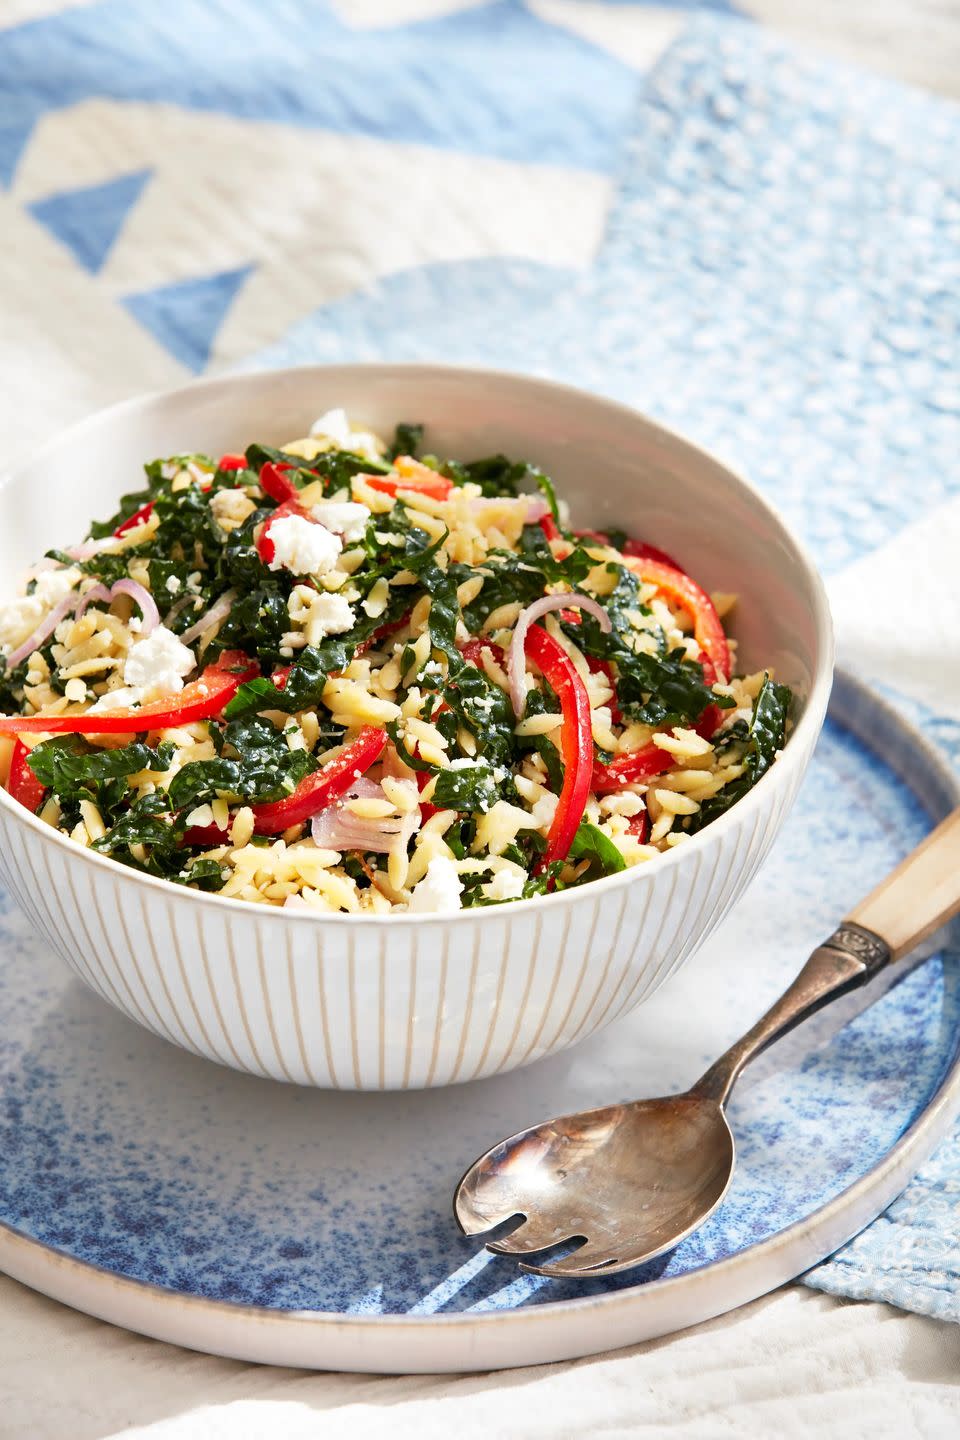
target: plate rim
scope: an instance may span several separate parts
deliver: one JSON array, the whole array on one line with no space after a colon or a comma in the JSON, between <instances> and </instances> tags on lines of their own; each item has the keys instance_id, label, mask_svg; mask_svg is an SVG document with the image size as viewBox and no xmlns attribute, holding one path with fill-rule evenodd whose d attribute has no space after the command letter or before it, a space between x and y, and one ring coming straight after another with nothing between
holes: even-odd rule
<instances>
[{"instance_id":1,"label":"plate rim","mask_svg":"<svg viewBox=\"0 0 960 1440\"><path fill-rule=\"evenodd\" d=\"M313 1310L282 1310L196 1296L121 1274L47 1244L0 1219L0 1272L72 1308L161 1341L240 1360L304 1368L390 1374L476 1372L569 1360L663 1336L728 1312L790 1281L826 1257L877 1217L903 1189L960 1111L960 1045L924 1109L876 1164L817 1210L763 1240L684 1273L605 1294L542 1303L507 1311L372 1315ZM907 784L934 819L960 801L960 779L937 749L882 696L847 670L837 669L828 714ZM883 734L902 742L884 745Z\"/></svg>"}]
</instances>

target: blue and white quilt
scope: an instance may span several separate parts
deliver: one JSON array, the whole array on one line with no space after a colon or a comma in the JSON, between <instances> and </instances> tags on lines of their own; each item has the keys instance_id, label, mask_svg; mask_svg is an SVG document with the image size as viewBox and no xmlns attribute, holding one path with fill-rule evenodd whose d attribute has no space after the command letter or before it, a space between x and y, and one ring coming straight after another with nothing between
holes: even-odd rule
<instances>
[{"instance_id":1,"label":"blue and white quilt","mask_svg":"<svg viewBox=\"0 0 960 1440\"><path fill-rule=\"evenodd\" d=\"M960 764L960 112L949 103L800 52L753 22L765 5L644 5L602 0L315 0L8 0L0 15L0 459L8 461L66 423L110 400L238 365L387 358L472 360L563 378L631 402L730 458L762 486L812 548L831 585L843 657L890 694ZM960 1132L946 1143L887 1214L807 1279L813 1285L960 1321Z\"/></svg>"}]
</instances>

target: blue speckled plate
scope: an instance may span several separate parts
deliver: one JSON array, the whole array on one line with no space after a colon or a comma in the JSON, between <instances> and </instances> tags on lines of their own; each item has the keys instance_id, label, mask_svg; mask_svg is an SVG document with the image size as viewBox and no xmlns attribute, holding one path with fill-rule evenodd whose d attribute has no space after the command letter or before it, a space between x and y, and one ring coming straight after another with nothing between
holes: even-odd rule
<instances>
[{"instance_id":1,"label":"blue speckled plate","mask_svg":"<svg viewBox=\"0 0 960 1440\"><path fill-rule=\"evenodd\" d=\"M684 1087L770 1001L826 932L957 800L957 784L924 742L875 697L841 676L808 780L773 856L735 913L693 961L638 1012L591 1042L522 1072L440 1092L380 1095L304 1091L227 1071L176 1050L119 1016L68 975L6 899L0 917L0 1267L78 1308L167 1340L250 1359L321 1367L392 1371L490 1368L566 1358L662 1333L723 1311L798 1274L867 1223L898 1193L960 1107L960 962L949 948L827 1011L783 1042L751 1070L736 1092L731 1114L741 1150L730 1198L702 1231L642 1272L602 1281L560 1284L529 1275L458 1235L450 1214L451 1189L466 1163L494 1139L550 1112Z\"/></svg>"}]
</instances>

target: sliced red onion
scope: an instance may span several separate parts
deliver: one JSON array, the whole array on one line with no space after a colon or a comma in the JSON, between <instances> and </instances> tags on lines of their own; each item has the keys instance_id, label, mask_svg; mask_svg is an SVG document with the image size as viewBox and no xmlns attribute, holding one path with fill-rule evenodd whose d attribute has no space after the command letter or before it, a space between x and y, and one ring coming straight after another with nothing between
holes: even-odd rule
<instances>
[{"instance_id":1,"label":"sliced red onion","mask_svg":"<svg viewBox=\"0 0 960 1440\"><path fill-rule=\"evenodd\" d=\"M121 578L109 589L102 584L97 584L84 594L77 613L77 619L81 618L90 604L102 602L109 604L120 594L124 594L131 598L140 610L143 620L140 634L146 638L160 623L159 612L153 597L143 585L131 579Z\"/></svg>"},{"instance_id":2,"label":"sliced red onion","mask_svg":"<svg viewBox=\"0 0 960 1440\"><path fill-rule=\"evenodd\" d=\"M81 618L90 604L99 603L110 603L112 596L111 590L100 582L84 593L80 602L77 617Z\"/></svg>"},{"instance_id":3,"label":"sliced red onion","mask_svg":"<svg viewBox=\"0 0 960 1440\"><path fill-rule=\"evenodd\" d=\"M388 854L396 850L405 850L414 833L420 828L421 814L418 807L406 814L375 819L357 816L343 806L346 800L360 798L387 799L381 785L360 776L354 783L342 800L321 811L311 820L312 836L317 847L339 851L360 851Z\"/></svg>"},{"instance_id":4,"label":"sliced red onion","mask_svg":"<svg viewBox=\"0 0 960 1440\"><path fill-rule=\"evenodd\" d=\"M112 598L119 594L124 594L131 598L140 610L143 621L140 634L146 638L160 623L160 617L157 605L151 593L141 584L131 579L122 578L113 585L111 593Z\"/></svg>"},{"instance_id":5,"label":"sliced red onion","mask_svg":"<svg viewBox=\"0 0 960 1440\"><path fill-rule=\"evenodd\" d=\"M194 594L189 593L182 596L172 605L170 609L164 617L162 622L165 628L170 628L177 617L191 602L197 598Z\"/></svg>"},{"instance_id":6,"label":"sliced red onion","mask_svg":"<svg viewBox=\"0 0 960 1440\"><path fill-rule=\"evenodd\" d=\"M229 590L217 600L213 606L179 637L182 643L188 646L212 628L221 624L229 614L236 597L236 591Z\"/></svg>"},{"instance_id":7,"label":"sliced red onion","mask_svg":"<svg viewBox=\"0 0 960 1440\"><path fill-rule=\"evenodd\" d=\"M48 639L62 620L75 611L79 602L79 597L75 593L66 596L44 619L24 642L5 657L7 670L12 670L24 661Z\"/></svg>"},{"instance_id":8,"label":"sliced red onion","mask_svg":"<svg viewBox=\"0 0 960 1440\"><path fill-rule=\"evenodd\" d=\"M518 719L522 716L526 701L525 678L526 669L525 656L525 638L530 625L550 611L569 608L586 610L596 618L605 634L611 630L611 622L608 614L595 599L579 594L568 593L543 596L520 612L514 630L508 657L507 671L510 684L510 694L514 712Z\"/></svg>"},{"instance_id":9,"label":"sliced red onion","mask_svg":"<svg viewBox=\"0 0 960 1440\"><path fill-rule=\"evenodd\" d=\"M75 546L67 548L63 552L73 560L82 562L90 559L98 554L109 550L114 544L116 537L111 536L95 541L87 541Z\"/></svg>"}]
</instances>

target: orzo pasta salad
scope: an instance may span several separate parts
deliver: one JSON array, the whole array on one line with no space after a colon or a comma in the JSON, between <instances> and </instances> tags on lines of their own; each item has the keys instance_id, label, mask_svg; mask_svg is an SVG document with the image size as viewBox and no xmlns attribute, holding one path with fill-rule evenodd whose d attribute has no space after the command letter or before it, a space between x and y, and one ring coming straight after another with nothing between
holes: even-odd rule
<instances>
[{"instance_id":1,"label":"orzo pasta salad","mask_svg":"<svg viewBox=\"0 0 960 1440\"><path fill-rule=\"evenodd\" d=\"M73 549L50 552L33 570L23 597L0 607L0 776L15 799L78 843L152 875L237 899L325 912L382 913L450 911L544 894L655 860L735 804L771 766L785 740L791 693L767 672L740 675L721 620L734 596L709 596L681 566L642 537L573 530L548 478L531 465L497 456L467 463L422 456L420 428L401 424L391 445L353 428L340 410L280 450L253 443L243 454L175 456L146 465L147 484Z\"/></svg>"}]
</instances>

